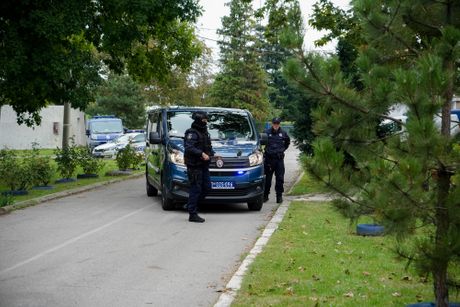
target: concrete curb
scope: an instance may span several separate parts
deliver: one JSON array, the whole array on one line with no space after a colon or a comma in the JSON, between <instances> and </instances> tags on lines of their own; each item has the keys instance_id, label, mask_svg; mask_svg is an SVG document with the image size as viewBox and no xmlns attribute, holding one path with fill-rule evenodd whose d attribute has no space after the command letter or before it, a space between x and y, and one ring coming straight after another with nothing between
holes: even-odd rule
<instances>
[{"instance_id":1,"label":"concrete curb","mask_svg":"<svg viewBox=\"0 0 460 307\"><path fill-rule=\"evenodd\" d=\"M75 194L81 193L87 191L100 187L114 183L122 181L137 178L145 175L142 173L138 173L106 181L88 185L73 189L54 193L24 201L11 205L3 207L0 207L0 215L9 213L15 210L21 209L39 204L45 202L56 199L61 198Z\"/></svg>"}]
</instances>

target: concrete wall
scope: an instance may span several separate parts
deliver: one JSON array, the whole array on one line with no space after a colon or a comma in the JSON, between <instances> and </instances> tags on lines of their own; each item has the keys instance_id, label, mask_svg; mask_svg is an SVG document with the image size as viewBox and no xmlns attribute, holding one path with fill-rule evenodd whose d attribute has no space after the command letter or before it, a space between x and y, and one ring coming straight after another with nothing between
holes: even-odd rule
<instances>
[{"instance_id":1,"label":"concrete wall","mask_svg":"<svg viewBox=\"0 0 460 307\"><path fill-rule=\"evenodd\" d=\"M39 148L51 148L62 147L63 123L63 106L50 106L43 109L40 113L42 120L41 125L31 128L24 125L18 125L16 121L17 115L11 106L6 105L1 107L0 120L0 148L7 147L11 149L31 149L33 141L39 143ZM76 145L86 145L85 124L85 120L84 113L75 109L71 109L70 120L70 128L69 135L74 136Z\"/></svg>"}]
</instances>

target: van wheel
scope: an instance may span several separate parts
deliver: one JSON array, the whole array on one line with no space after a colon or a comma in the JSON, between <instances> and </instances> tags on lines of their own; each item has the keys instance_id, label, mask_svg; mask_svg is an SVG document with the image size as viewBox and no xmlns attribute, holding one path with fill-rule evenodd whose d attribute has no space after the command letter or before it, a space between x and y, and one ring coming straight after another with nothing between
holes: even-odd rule
<instances>
[{"instance_id":1,"label":"van wheel","mask_svg":"<svg viewBox=\"0 0 460 307\"><path fill-rule=\"evenodd\" d=\"M251 211L260 211L263 205L263 196L260 196L259 198L254 201L250 202L248 202L248 209Z\"/></svg>"},{"instance_id":2,"label":"van wheel","mask_svg":"<svg viewBox=\"0 0 460 307\"><path fill-rule=\"evenodd\" d=\"M146 188L147 196L151 197L153 196L157 196L158 194L158 189L157 189L152 185L149 183L148 178L148 174L146 169Z\"/></svg>"},{"instance_id":3,"label":"van wheel","mask_svg":"<svg viewBox=\"0 0 460 307\"><path fill-rule=\"evenodd\" d=\"M164 185L162 187L161 200L162 198L162 206L163 210L168 210L166 211L174 210L175 208L175 204L173 200L173 199L167 197L166 189Z\"/></svg>"}]
</instances>

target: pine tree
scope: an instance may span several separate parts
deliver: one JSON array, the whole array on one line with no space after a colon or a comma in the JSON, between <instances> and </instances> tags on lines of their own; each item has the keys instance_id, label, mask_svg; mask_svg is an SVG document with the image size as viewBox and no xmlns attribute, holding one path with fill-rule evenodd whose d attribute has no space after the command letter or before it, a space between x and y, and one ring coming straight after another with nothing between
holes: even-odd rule
<instances>
[{"instance_id":1,"label":"pine tree","mask_svg":"<svg viewBox=\"0 0 460 307\"><path fill-rule=\"evenodd\" d=\"M358 89L342 70L340 61L335 57L326 58L317 55L298 53L298 60L288 62L287 69L289 76L298 81L307 92L318 99L319 104L314 113L315 121L315 131L319 136L314 143L315 156L305 163L310 173L330 187L338 196L334 203L337 209L349 217L355 218L360 214L371 214L376 221L385 225L388 232L396 235L399 254L405 256L423 273L432 273L436 306L447 306L449 299L448 286L459 286L448 267L460 260L460 176L458 172L460 160L460 148L454 137L450 135L450 113L453 94L459 91L460 25L460 4L454 0L438 1L432 0L390 1L355 0L352 9L360 28L363 41L358 47L358 56L355 62L362 89ZM376 124L383 119L404 127L399 133L377 137ZM407 109L407 121L403 122L389 115L389 109L397 103L404 105ZM353 157L356 162L354 167L344 166L345 150ZM436 124L438 115L441 119L439 128Z\"/></svg>"},{"instance_id":2,"label":"pine tree","mask_svg":"<svg viewBox=\"0 0 460 307\"><path fill-rule=\"evenodd\" d=\"M210 93L213 105L223 107L230 107L248 109L253 114L256 119L261 120L265 118L268 113L269 106L267 96L267 85L266 76L259 62L259 58L255 46L256 37L254 32L255 26L254 14L252 6L252 1L246 0L233 0L226 4L230 6L230 15L222 17L222 28L217 32L224 38L218 42L220 49L221 72L217 74L216 78Z\"/></svg>"},{"instance_id":3,"label":"pine tree","mask_svg":"<svg viewBox=\"0 0 460 307\"><path fill-rule=\"evenodd\" d=\"M256 13L262 16L265 16L267 20L267 25L258 27L258 32L261 32L257 47L261 55L260 60L262 65L268 76L268 81L269 91L268 95L270 103L273 108L281 109L281 117L285 120L289 120L296 121L299 116L299 109L308 110L308 106L304 106L305 101L308 101L295 85L289 83L283 75L282 69L287 59L293 56L292 50L284 46L282 42L283 34L290 25L297 23L303 26L303 21L299 4L297 0L270 0L265 2L264 6Z\"/></svg>"}]
</instances>

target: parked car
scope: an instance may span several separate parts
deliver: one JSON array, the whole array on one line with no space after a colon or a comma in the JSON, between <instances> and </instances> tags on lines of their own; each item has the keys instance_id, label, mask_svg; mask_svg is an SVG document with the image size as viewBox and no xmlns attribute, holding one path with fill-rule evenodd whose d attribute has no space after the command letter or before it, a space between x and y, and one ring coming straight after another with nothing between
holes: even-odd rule
<instances>
[{"instance_id":1,"label":"parked car","mask_svg":"<svg viewBox=\"0 0 460 307\"><path fill-rule=\"evenodd\" d=\"M249 111L237 109L185 107L164 107L148 111L147 130L147 141L145 153L146 165L146 184L148 196L155 196L161 190L162 206L164 210L173 210L178 203L184 203L188 200L189 185L187 174L187 169L184 163L184 139L185 131L190 128L193 121L192 114L198 110L208 112L208 130L210 134L213 148L219 159L212 157L210 166L211 190L204 201L212 204L246 202L250 210L261 210L263 204L264 178L263 156L260 146L267 143L267 134L257 134L254 120Z\"/></svg>"},{"instance_id":2,"label":"parked car","mask_svg":"<svg viewBox=\"0 0 460 307\"><path fill-rule=\"evenodd\" d=\"M143 154L145 148L146 142L144 133L128 133L118 137L113 140L106 143L98 146L94 148L92 152L93 156L98 157L112 158L116 156L117 152L121 149L126 147L128 143L131 143L131 146L138 152Z\"/></svg>"}]
</instances>

